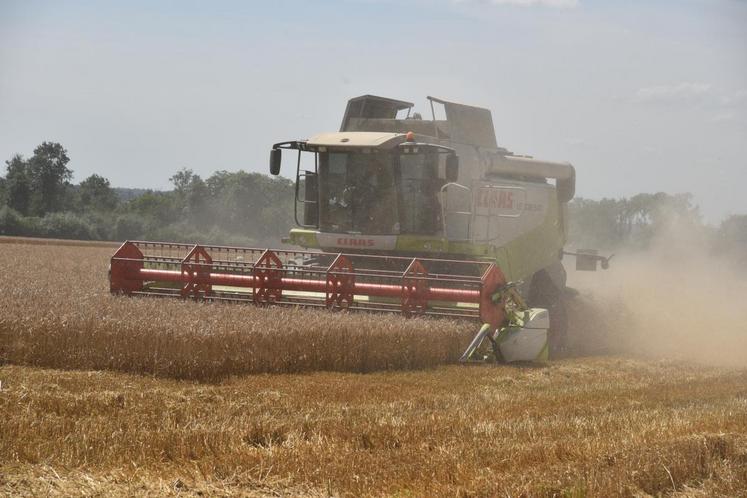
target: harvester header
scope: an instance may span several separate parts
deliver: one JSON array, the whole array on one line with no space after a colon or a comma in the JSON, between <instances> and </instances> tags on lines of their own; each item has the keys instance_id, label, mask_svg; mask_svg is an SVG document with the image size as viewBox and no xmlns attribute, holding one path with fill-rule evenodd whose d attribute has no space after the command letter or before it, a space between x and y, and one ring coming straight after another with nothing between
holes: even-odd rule
<instances>
[{"instance_id":1,"label":"harvester header","mask_svg":"<svg viewBox=\"0 0 747 498\"><path fill-rule=\"evenodd\" d=\"M298 251L137 241L126 241L111 258L110 291L127 295L149 295L217 301L245 302L260 305L302 305L338 310L356 310L397 313L407 316L440 316L478 320L498 326L504 319L502 308L493 301L493 295L506 284L504 276L495 264L486 262Z\"/></svg>"}]
</instances>

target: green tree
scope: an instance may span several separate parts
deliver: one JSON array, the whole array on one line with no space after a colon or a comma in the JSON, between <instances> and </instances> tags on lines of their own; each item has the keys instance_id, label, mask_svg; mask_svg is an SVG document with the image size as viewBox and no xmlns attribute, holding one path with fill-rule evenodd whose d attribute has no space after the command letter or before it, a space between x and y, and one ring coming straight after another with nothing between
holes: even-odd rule
<instances>
[{"instance_id":1,"label":"green tree","mask_svg":"<svg viewBox=\"0 0 747 498\"><path fill-rule=\"evenodd\" d=\"M177 194L184 195L188 192L190 185L195 179L200 177L194 174L192 169L182 168L169 179L172 184L174 185L174 189Z\"/></svg>"},{"instance_id":2,"label":"green tree","mask_svg":"<svg viewBox=\"0 0 747 498\"><path fill-rule=\"evenodd\" d=\"M79 201L79 206L83 209L99 211L110 211L116 208L118 203L117 195L111 187L109 180L97 174L93 174L80 183L78 191Z\"/></svg>"},{"instance_id":3,"label":"green tree","mask_svg":"<svg viewBox=\"0 0 747 498\"><path fill-rule=\"evenodd\" d=\"M615 247L623 243L630 236L630 223L625 214L625 200L603 198L599 200L593 200L582 198L576 198L569 205L569 214L570 222L569 237L572 243L578 247L588 247L606 249Z\"/></svg>"},{"instance_id":4,"label":"green tree","mask_svg":"<svg viewBox=\"0 0 747 498\"><path fill-rule=\"evenodd\" d=\"M143 194L134 198L127 202L123 208L127 213L138 216L154 225L166 225L180 220L180 209L173 192L160 192L148 191Z\"/></svg>"},{"instance_id":5,"label":"green tree","mask_svg":"<svg viewBox=\"0 0 747 498\"><path fill-rule=\"evenodd\" d=\"M738 244L744 247L747 247L747 215L731 215L724 220L723 220L719 228L719 237L729 243L733 243Z\"/></svg>"},{"instance_id":6,"label":"green tree","mask_svg":"<svg viewBox=\"0 0 747 498\"><path fill-rule=\"evenodd\" d=\"M29 159L27 169L31 191L31 213L38 215L58 211L65 205L65 195L69 190L69 182L72 177L72 171L66 167L69 161L68 153L60 143L44 142L34 150L34 155Z\"/></svg>"},{"instance_id":7,"label":"green tree","mask_svg":"<svg viewBox=\"0 0 747 498\"><path fill-rule=\"evenodd\" d=\"M185 221L190 222L200 228L206 228L214 218L211 215L209 207L210 193L206 184L199 175L194 174L191 169L182 169L169 179L175 187L175 193L177 197L177 202L180 204Z\"/></svg>"},{"instance_id":8,"label":"green tree","mask_svg":"<svg viewBox=\"0 0 747 498\"><path fill-rule=\"evenodd\" d=\"M28 163L20 154L16 154L10 160L6 161L7 168L7 172L5 180L6 192L6 204L14 210L23 215L28 215L31 202L31 189L28 171Z\"/></svg>"},{"instance_id":9,"label":"green tree","mask_svg":"<svg viewBox=\"0 0 747 498\"><path fill-rule=\"evenodd\" d=\"M652 194L646 193L638 194L630 198L593 200L578 198L569 203L570 230L569 237L572 243L578 247L585 246L607 249L612 249L625 245L643 247L649 244L654 236L674 227L681 229L700 230L702 226L699 208L693 204L693 195L688 193L670 195L662 192Z\"/></svg>"},{"instance_id":10,"label":"green tree","mask_svg":"<svg viewBox=\"0 0 747 498\"><path fill-rule=\"evenodd\" d=\"M289 180L279 177L275 178L257 173L217 171L205 181L209 191L214 213L213 218L221 228L231 233L238 233L265 241L275 240L287 234L289 228L293 226L293 183Z\"/></svg>"}]
</instances>

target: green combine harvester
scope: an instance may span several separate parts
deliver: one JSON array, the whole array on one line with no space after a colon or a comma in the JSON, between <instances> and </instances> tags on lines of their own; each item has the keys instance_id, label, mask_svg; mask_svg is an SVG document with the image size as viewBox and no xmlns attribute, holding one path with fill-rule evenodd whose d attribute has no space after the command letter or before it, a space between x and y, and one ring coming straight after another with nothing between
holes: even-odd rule
<instances>
[{"instance_id":1,"label":"green combine harvester","mask_svg":"<svg viewBox=\"0 0 747 498\"><path fill-rule=\"evenodd\" d=\"M368 95L349 100L339 132L323 133L308 139L275 143L270 153L270 173L279 175L284 154L292 154L295 165L295 216L297 225L283 241L304 250L281 250L127 241L112 258L111 291L116 293L169 295L212 300L246 301L262 305L284 304L379 312L395 312L410 316L432 315L475 320L483 324L462 357L462 361L539 361L563 353L568 323L565 310L566 273L562 263L563 255L575 255L577 270L596 270L599 262L606 269L609 260L591 251L566 253L567 204L575 193L575 171L572 165L517 155L497 145L490 110L427 97L433 119L423 119L409 102ZM443 110L444 119L436 119L436 106Z\"/></svg>"}]
</instances>

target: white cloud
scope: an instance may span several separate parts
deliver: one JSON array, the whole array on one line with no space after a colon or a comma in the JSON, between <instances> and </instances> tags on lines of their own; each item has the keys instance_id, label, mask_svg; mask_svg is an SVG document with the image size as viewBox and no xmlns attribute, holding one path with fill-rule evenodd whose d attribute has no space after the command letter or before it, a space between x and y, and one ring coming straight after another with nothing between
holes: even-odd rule
<instances>
[{"instance_id":1,"label":"white cloud","mask_svg":"<svg viewBox=\"0 0 747 498\"><path fill-rule=\"evenodd\" d=\"M699 102L711 94L712 89L711 85L706 83L686 82L682 82L675 85L663 85L639 88L632 100L637 103L655 103L659 104L663 103L668 104L673 103L686 104Z\"/></svg>"},{"instance_id":2,"label":"white cloud","mask_svg":"<svg viewBox=\"0 0 747 498\"><path fill-rule=\"evenodd\" d=\"M538 7L545 7L565 9L577 8L580 4L579 0L453 0L457 3L472 3L487 4L501 6Z\"/></svg>"}]
</instances>

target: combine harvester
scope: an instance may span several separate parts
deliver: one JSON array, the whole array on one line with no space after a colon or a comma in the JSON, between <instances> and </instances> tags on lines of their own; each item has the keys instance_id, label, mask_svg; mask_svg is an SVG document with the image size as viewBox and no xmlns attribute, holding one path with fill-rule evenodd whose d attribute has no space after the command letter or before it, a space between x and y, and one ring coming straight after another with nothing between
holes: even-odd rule
<instances>
[{"instance_id":1,"label":"combine harvester","mask_svg":"<svg viewBox=\"0 0 747 498\"><path fill-rule=\"evenodd\" d=\"M284 241L307 250L283 250L136 241L126 241L111 258L110 286L112 294L169 296L271 305L315 306L335 310L356 310L471 319L483 324L461 361L540 361L563 351L568 326L563 301L567 277L561 261L564 254L574 254L578 270L596 270L599 261L605 269L609 260L592 252L566 253L567 204L575 193L575 170L570 164L542 161L498 147L489 110L428 97L433 119L424 121L408 102L368 95L349 100L340 132L319 134L307 140L275 143L270 153L270 173L279 175L283 151L296 151L295 211L297 226ZM435 105L443 106L445 120L436 119Z\"/></svg>"}]
</instances>

